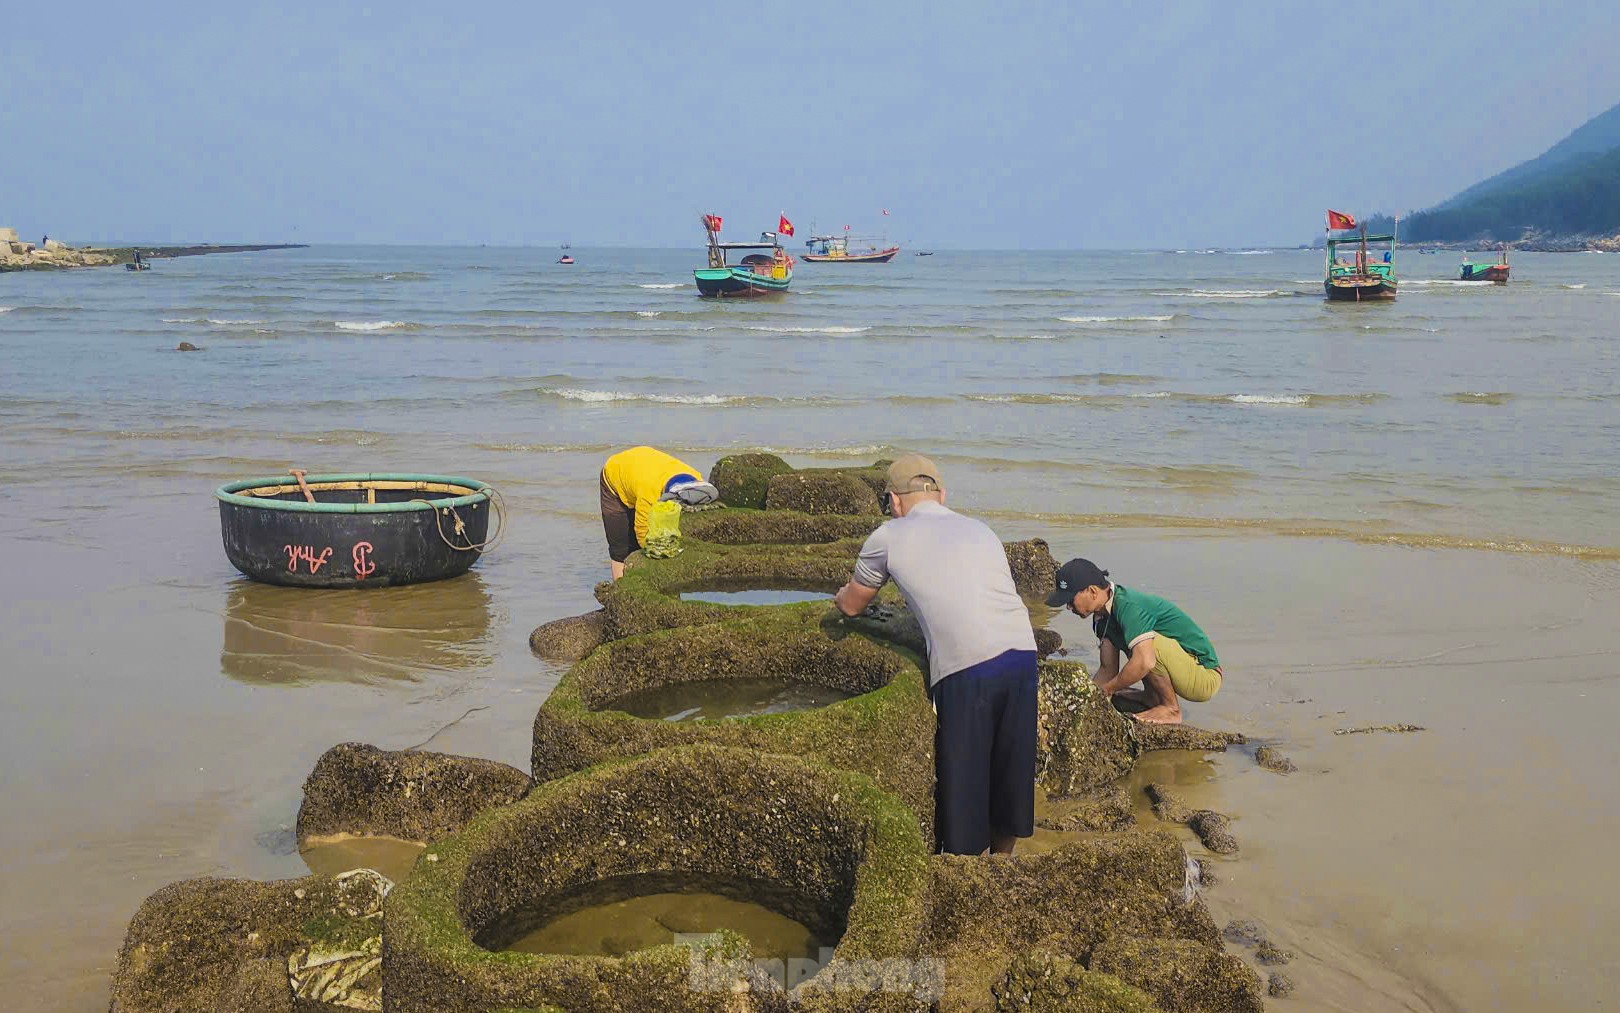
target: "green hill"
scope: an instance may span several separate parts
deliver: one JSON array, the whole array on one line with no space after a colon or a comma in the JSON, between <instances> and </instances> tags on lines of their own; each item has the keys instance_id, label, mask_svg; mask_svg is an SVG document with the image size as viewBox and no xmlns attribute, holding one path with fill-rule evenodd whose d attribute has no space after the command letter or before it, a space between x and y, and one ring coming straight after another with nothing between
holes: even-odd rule
<instances>
[{"instance_id":1,"label":"green hill","mask_svg":"<svg viewBox=\"0 0 1620 1013\"><path fill-rule=\"evenodd\" d=\"M1557 235L1611 235L1620 232L1620 104L1586 123L1543 154L1473 186L1429 210L1419 212L1402 222L1403 237L1416 241L1464 241L1479 238L1514 241L1528 232Z\"/></svg>"}]
</instances>

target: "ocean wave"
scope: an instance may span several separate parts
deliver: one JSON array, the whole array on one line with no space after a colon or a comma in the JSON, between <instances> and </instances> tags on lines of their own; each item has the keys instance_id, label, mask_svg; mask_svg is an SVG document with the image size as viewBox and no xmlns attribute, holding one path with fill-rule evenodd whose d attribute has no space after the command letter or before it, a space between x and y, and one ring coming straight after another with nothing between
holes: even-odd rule
<instances>
[{"instance_id":1,"label":"ocean wave","mask_svg":"<svg viewBox=\"0 0 1620 1013\"><path fill-rule=\"evenodd\" d=\"M790 334L808 334L849 335L869 332L872 328L868 326L851 327L847 326L832 326L816 327L800 326L761 325L744 327L744 329L759 332Z\"/></svg>"},{"instance_id":2,"label":"ocean wave","mask_svg":"<svg viewBox=\"0 0 1620 1013\"><path fill-rule=\"evenodd\" d=\"M162 323L179 324L196 324L225 327L262 325L269 322L261 319L232 319L204 317L202 318L162 318Z\"/></svg>"},{"instance_id":3,"label":"ocean wave","mask_svg":"<svg viewBox=\"0 0 1620 1013\"><path fill-rule=\"evenodd\" d=\"M1184 291L1170 291L1153 293L1157 296L1166 297L1203 299L1236 300L1287 298L1294 297L1297 293L1278 289L1248 290L1199 289Z\"/></svg>"},{"instance_id":4,"label":"ocean wave","mask_svg":"<svg viewBox=\"0 0 1620 1013\"><path fill-rule=\"evenodd\" d=\"M382 274L379 280L386 281L419 281L428 280L431 276L427 273L415 271L403 271L399 272Z\"/></svg>"},{"instance_id":5,"label":"ocean wave","mask_svg":"<svg viewBox=\"0 0 1620 1013\"><path fill-rule=\"evenodd\" d=\"M1309 404L1311 399L1309 395L1258 395L1236 394L1227 396L1226 399L1234 403L1245 404L1297 405Z\"/></svg>"},{"instance_id":6,"label":"ocean wave","mask_svg":"<svg viewBox=\"0 0 1620 1013\"><path fill-rule=\"evenodd\" d=\"M635 311L635 316L643 318L656 318L662 315L662 311L654 311L645 310L641 311Z\"/></svg>"},{"instance_id":7,"label":"ocean wave","mask_svg":"<svg viewBox=\"0 0 1620 1013\"><path fill-rule=\"evenodd\" d=\"M674 405L709 406L744 406L793 403L798 404L832 404L830 399L740 395L700 394L668 394L590 389L574 387L542 387L536 391L540 396L592 404L604 404L634 402Z\"/></svg>"},{"instance_id":8,"label":"ocean wave","mask_svg":"<svg viewBox=\"0 0 1620 1013\"><path fill-rule=\"evenodd\" d=\"M1058 320L1069 323L1082 324L1096 324L1150 322L1160 323L1173 321L1175 314L1158 315L1112 316L1059 316Z\"/></svg>"},{"instance_id":9,"label":"ocean wave","mask_svg":"<svg viewBox=\"0 0 1620 1013\"><path fill-rule=\"evenodd\" d=\"M1186 404L1219 404L1322 407L1371 404L1388 396L1380 393L1358 394L1285 393L1268 394L1204 394L1160 390L1125 394L1101 394L1030 392L998 394L977 393L963 395L964 400L979 402L1038 405L1063 404L1085 404L1103 407L1120 407L1143 401L1169 401Z\"/></svg>"},{"instance_id":10,"label":"ocean wave","mask_svg":"<svg viewBox=\"0 0 1620 1013\"><path fill-rule=\"evenodd\" d=\"M1401 282L1402 287L1475 287L1493 285L1493 282L1481 280L1441 279L1409 279Z\"/></svg>"},{"instance_id":11,"label":"ocean wave","mask_svg":"<svg viewBox=\"0 0 1620 1013\"><path fill-rule=\"evenodd\" d=\"M1037 298L1072 298L1084 295L1081 291L1069 289L1051 288L994 288L986 290L989 295L1013 295Z\"/></svg>"},{"instance_id":12,"label":"ocean wave","mask_svg":"<svg viewBox=\"0 0 1620 1013\"><path fill-rule=\"evenodd\" d=\"M1358 543L1428 549L1474 550L1532 555L1550 555L1589 560L1620 561L1620 547L1573 544L1513 538L1485 538L1418 532L1398 532L1298 520L1244 517L1207 517L1149 514L1058 514L990 509L974 511L980 518L1034 522L1044 525L1114 528L1145 528L1255 532L1294 537L1341 539Z\"/></svg>"},{"instance_id":13,"label":"ocean wave","mask_svg":"<svg viewBox=\"0 0 1620 1013\"><path fill-rule=\"evenodd\" d=\"M1516 396L1510 392L1460 392L1447 395L1448 399L1458 403L1471 404L1504 405Z\"/></svg>"},{"instance_id":14,"label":"ocean wave","mask_svg":"<svg viewBox=\"0 0 1620 1013\"><path fill-rule=\"evenodd\" d=\"M406 330L415 329L420 326L409 322L389 320L373 321L340 321L334 321L334 326L340 330L360 332L370 332L388 330Z\"/></svg>"},{"instance_id":15,"label":"ocean wave","mask_svg":"<svg viewBox=\"0 0 1620 1013\"><path fill-rule=\"evenodd\" d=\"M0 306L0 314L9 313L13 311L17 307L9 306Z\"/></svg>"},{"instance_id":16,"label":"ocean wave","mask_svg":"<svg viewBox=\"0 0 1620 1013\"><path fill-rule=\"evenodd\" d=\"M644 283L636 286L643 289L660 290L667 290L678 289L684 287L684 283Z\"/></svg>"},{"instance_id":17,"label":"ocean wave","mask_svg":"<svg viewBox=\"0 0 1620 1013\"><path fill-rule=\"evenodd\" d=\"M1588 286L1584 283L1580 283L1576 284L1564 284L1560 286L1565 289L1572 290L1583 290Z\"/></svg>"}]
</instances>

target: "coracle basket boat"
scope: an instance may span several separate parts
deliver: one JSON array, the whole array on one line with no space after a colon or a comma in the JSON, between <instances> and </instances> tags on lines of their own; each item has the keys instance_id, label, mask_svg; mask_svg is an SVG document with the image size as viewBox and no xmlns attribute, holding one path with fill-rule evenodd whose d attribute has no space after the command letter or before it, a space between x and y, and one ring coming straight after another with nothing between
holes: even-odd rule
<instances>
[{"instance_id":1,"label":"coracle basket boat","mask_svg":"<svg viewBox=\"0 0 1620 1013\"><path fill-rule=\"evenodd\" d=\"M413 474L339 474L307 476L296 470L291 475L249 479L225 484L216 490L225 552L233 565L248 578L276 585L322 588L367 588L427 582L461 575L500 537L505 515L497 490L483 482L459 477ZM493 536L489 536L491 511L499 512Z\"/></svg>"}]
</instances>

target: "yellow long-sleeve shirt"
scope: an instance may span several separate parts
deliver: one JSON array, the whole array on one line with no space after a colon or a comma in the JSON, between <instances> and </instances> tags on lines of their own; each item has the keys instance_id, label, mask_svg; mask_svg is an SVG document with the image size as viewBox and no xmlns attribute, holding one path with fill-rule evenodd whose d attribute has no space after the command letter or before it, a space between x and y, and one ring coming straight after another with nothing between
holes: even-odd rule
<instances>
[{"instance_id":1,"label":"yellow long-sleeve shirt","mask_svg":"<svg viewBox=\"0 0 1620 1013\"><path fill-rule=\"evenodd\" d=\"M697 469L668 454L648 446L639 446L611 455L604 465L603 476L608 486L618 497L621 502L634 511L636 540L645 545L648 535L650 507L658 501L670 479L685 474L701 479L703 474Z\"/></svg>"}]
</instances>

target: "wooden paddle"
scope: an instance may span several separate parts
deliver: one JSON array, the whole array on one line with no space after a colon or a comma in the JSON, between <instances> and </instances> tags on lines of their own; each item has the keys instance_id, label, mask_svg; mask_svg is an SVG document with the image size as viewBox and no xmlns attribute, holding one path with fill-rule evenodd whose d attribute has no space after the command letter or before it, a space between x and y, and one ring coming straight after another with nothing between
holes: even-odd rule
<instances>
[{"instance_id":1,"label":"wooden paddle","mask_svg":"<svg viewBox=\"0 0 1620 1013\"><path fill-rule=\"evenodd\" d=\"M289 469L289 473L295 478L307 502L312 503L316 501L310 488L305 480L305 470L301 469Z\"/></svg>"}]
</instances>

